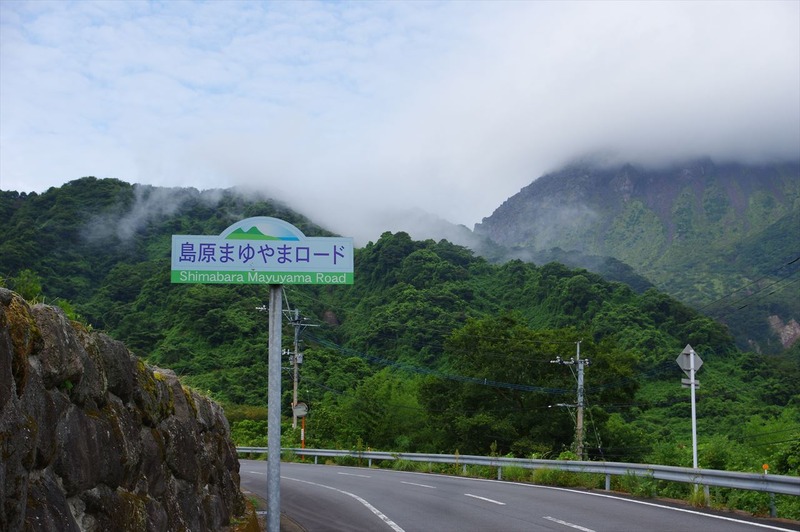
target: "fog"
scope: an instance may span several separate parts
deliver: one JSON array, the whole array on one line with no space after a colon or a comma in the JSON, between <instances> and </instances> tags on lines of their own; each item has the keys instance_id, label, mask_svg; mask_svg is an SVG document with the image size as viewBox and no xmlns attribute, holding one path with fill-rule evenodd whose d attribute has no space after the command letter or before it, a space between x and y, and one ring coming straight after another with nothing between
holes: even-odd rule
<instances>
[{"instance_id":1,"label":"fog","mask_svg":"<svg viewBox=\"0 0 800 532\"><path fill-rule=\"evenodd\" d=\"M800 159L800 2L573 2L203 3L0 3L0 189L37 192L88 175L169 187L221 188L234 186L277 198L324 227L364 243L384 232L440 218L470 228L535 178L582 157L612 165L624 162L653 166L705 156L717 162L763 162Z\"/></svg>"}]
</instances>

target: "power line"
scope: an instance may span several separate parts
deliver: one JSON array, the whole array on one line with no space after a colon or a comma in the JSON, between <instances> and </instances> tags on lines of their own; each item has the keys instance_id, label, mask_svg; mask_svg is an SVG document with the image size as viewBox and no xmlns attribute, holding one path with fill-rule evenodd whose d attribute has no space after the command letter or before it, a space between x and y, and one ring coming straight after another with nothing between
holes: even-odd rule
<instances>
[{"instance_id":1,"label":"power line","mask_svg":"<svg viewBox=\"0 0 800 532\"><path fill-rule=\"evenodd\" d=\"M768 435L781 434L789 432L800 432L800 427L794 427L790 428L765 432L740 436L736 439L740 440L753 439L762 437Z\"/></svg>"},{"instance_id":2,"label":"power line","mask_svg":"<svg viewBox=\"0 0 800 532\"><path fill-rule=\"evenodd\" d=\"M753 293L739 299L733 302L731 307L728 307L728 310L716 314L717 318L720 319L728 316L745 308L754 302L759 301L799 281L800 279L796 279L788 282L772 291L765 294L761 293L771 288L779 283L800 272L800 270L790 273ZM750 298L757 298L754 300L740 306L736 306Z\"/></svg>"},{"instance_id":3,"label":"power line","mask_svg":"<svg viewBox=\"0 0 800 532\"><path fill-rule=\"evenodd\" d=\"M562 395L568 393L566 389L547 387L543 387L497 381L485 378L471 377L453 374L448 374L441 371L402 363L344 348L332 342L309 335L310 339L325 347L336 350L342 353L352 355L379 364L396 368L413 373L428 375L443 379L498 388L509 389L531 392L536 392L557 395Z\"/></svg>"},{"instance_id":4,"label":"power line","mask_svg":"<svg viewBox=\"0 0 800 532\"><path fill-rule=\"evenodd\" d=\"M715 304L724 299L728 298L750 286L751 286L777 273L788 266L800 261L800 256L799 256L772 271L772 272L748 283L741 287L699 308L698 310L703 310Z\"/></svg>"},{"instance_id":5,"label":"power line","mask_svg":"<svg viewBox=\"0 0 800 532\"><path fill-rule=\"evenodd\" d=\"M792 438L788 439L770 442L765 442L754 444L749 444L749 447L762 447L771 445L775 445L783 443L787 443L791 442L800 441L800 438Z\"/></svg>"}]
</instances>

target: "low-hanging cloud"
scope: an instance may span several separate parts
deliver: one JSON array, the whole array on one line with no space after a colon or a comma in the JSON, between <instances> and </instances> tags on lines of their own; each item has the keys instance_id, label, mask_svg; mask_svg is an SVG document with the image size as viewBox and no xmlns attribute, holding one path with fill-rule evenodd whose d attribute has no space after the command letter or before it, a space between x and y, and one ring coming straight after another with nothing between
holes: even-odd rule
<instances>
[{"instance_id":1,"label":"low-hanging cloud","mask_svg":"<svg viewBox=\"0 0 800 532\"><path fill-rule=\"evenodd\" d=\"M606 161L655 165L704 156L720 161L759 162L800 158L800 2L755 2L224 3L189 4L81 3L73 5L3 2L0 6L0 188L14 190L41 190L86 175L117 177L132 182L201 188L242 187L277 197L329 229L365 240L402 227L385 227L387 213L417 208L469 227L540 175L585 154L601 154Z\"/></svg>"},{"instance_id":2,"label":"low-hanging cloud","mask_svg":"<svg viewBox=\"0 0 800 532\"><path fill-rule=\"evenodd\" d=\"M175 214L191 202L212 208L217 207L224 195L221 189L210 189L199 191L193 188L181 188L159 187L148 185L134 185L132 192L132 201L128 205L120 203L115 211L94 215L83 229L82 237L89 241L106 244L128 244L136 233L146 228L150 223L159 221Z\"/></svg>"}]
</instances>

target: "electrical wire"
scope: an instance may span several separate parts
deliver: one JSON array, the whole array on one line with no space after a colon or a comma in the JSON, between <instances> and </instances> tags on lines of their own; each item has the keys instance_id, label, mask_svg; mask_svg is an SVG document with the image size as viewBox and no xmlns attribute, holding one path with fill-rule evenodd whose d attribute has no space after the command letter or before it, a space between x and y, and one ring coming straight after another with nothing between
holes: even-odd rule
<instances>
[{"instance_id":1,"label":"electrical wire","mask_svg":"<svg viewBox=\"0 0 800 532\"><path fill-rule=\"evenodd\" d=\"M765 298L799 281L800 279L796 279L788 282L765 294L758 295L762 292L772 287L794 275L800 273L800 269L787 275L760 289L752 294L746 296L732 303L733 306L729 307L727 311L728 312L714 313L717 319L723 319L747 307L756 302L760 301ZM739 304L750 298L756 298L742 305Z\"/></svg>"},{"instance_id":2,"label":"electrical wire","mask_svg":"<svg viewBox=\"0 0 800 532\"><path fill-rule=\"evenodd\" d=\"M448 374L441 371L402 363L344 348L332 342L315 337L311 335L306 335L313 341L323 346L351 356L355 356L374 363L396 368L413 373L422 374L449 380L498 388L558 395L569 393L568 391L560 388L543 387L490 380L486 378L471 377L454 374Z\"/></svg>"},{"instance_id":3,"label":"electrical wire","mask_svg":"<svg viewBox=\"0 0 800 532\"><path fill-rule=\"evenodd\" d=\"M777 273L788 266L800 261L800 255L792 260L784 264L770 273L750 282L739 288L703 306L698 308L698 310L703 310L725 299L730 297L739 292Z\"/></svg>"}]
</instances>

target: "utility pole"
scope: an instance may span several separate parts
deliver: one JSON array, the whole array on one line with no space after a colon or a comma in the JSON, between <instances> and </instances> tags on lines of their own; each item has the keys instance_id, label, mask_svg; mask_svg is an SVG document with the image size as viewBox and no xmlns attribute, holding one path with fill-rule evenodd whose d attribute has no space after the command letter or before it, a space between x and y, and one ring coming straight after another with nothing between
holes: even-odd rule
<instances>
[{"instance_id":1,"label":"utility pole","mask_svg":"<svg viewBox=\"0 0 800 532\"><path fill-rule=\"evenodd\" d=\"M580 359L580 345L581 341L576 342L577 348L576 357L567 361L558 356L550 362L565 365L576 365L578 370L577 382L577 402L577 406L576 427L576 453L582 461L584 458L584 431L583 424L585 402L584 397L584 367L590 365L590 359ZM568 407L574 405L564 405Z\"/></svg>"},{"instance_id":2,"label":"utility pole","mask_svg":"<svg viewBox=\"0 0 800 532\"><path fill-rule=\"evenodd\" d=\"M576 431L577 449L577 453L582 461L584 458L584 432L583 428L584 406L584 365L589 363L588 359L583 363L580 358L580 340L577 344L576 363L578 367L577 412Z\"/></svg>"},{"instance_id":3,"label":"utility pole","mask_svg":"<svg viewBox=\"0 0 800 532\"><path fill-rule=\"evenodd\" d=\"M294 336L294 346L293 369L293 401L292 405L293 411L293 419L292 428L296 430L297 424L297 416L295 411L298 401L298 387L299 353L299 340L300 326L299 309L295 309L293 324L295 333Z\"/></svg>"},{"instance_id":4,"label":"utility pole","mask_svg":"<svg viewBox=\"0 0 800 532\"><path fill-rule=\"evenodd\" d=\"M287 311L290 319L289 322L294 328L294 354L292 358L293 378L293 398L292 402L293 418L292 428L297 429L297 415L296 408L298 404L298 391L299 369L299 364L302 364L303 356L299 351L299 337L302 330L307 327L316 326L304 323L307 318L301 318L299 309L295 308L293 314L292 318L291 311Z\"/></svg>"}]
</instances>

